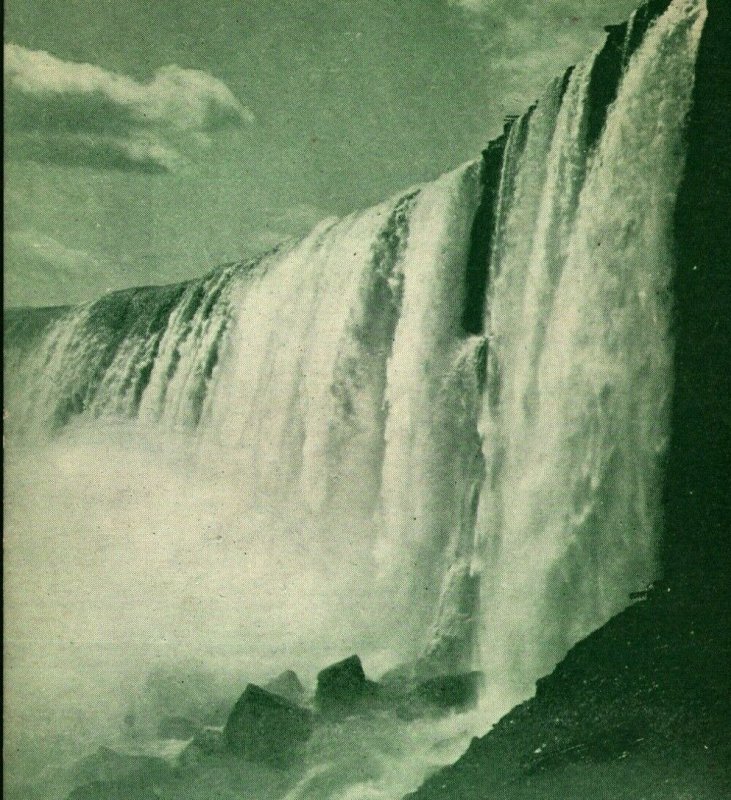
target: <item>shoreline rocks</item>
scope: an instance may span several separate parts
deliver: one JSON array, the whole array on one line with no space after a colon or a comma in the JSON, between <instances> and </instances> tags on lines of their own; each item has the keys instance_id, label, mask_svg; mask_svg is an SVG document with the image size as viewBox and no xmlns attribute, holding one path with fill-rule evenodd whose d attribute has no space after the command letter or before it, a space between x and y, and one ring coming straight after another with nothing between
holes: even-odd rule
<instances>
[{"instance_id":1,"label":"shoreline rocks","mask_svg":"<svg viewBox=\"0 0 731 800\"><path fill-rule=\"evenodd\" d=\"M362 712L377 704L380 698L379 684L367 679L360 659L356 654L323 669L318 675L315 704L320 713L328 716Z\"/></svg>"},{"instance_id":2,"label":"shoreline rocks","mask_svg":"<svg viewBox=\"0 0 731 800\"><path fill-rule=\"evenodd\" d=\"M249 684L233 708L224 728L223 735L226 750L230 753L242 756L248 760L258 761L280 767L286 767L296 758L298 750L310 737L315 726L312 712L256 685Z\"/></svg>"},{"instance_id":3,"label":"shoreline rocks","mask_svg":"<svg viewBox=\"0 0 731 800\"><path fill-rule=\"evenodd\" d=\"M264 684L263 688L269 692L279 696L295 704L302 704L306 698L306 692L304 687L296 673L289 668L273 679Z\"/></svg>"}]
</instances>

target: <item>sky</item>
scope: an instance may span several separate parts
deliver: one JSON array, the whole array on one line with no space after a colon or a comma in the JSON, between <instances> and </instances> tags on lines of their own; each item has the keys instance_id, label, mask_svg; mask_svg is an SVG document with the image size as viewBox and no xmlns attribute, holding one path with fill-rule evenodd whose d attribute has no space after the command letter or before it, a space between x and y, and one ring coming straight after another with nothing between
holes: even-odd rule
<instances>
[{"instance_id":1,"label":"sky","mask_svg":"<svg viewBox=\"0 0 731 800\"><path fill-rule=\"evenodd\" d=\"M504 115L523 112L555 74L586 55L604 39L603 26L628 18L637 0L249 0L7 0L5 6L5 305L49 305L82 302L126 286L174 282L199 275L218 264L255 256L288 237L300 237L322 218L367 207L415 183L430 179L474 157L501 129Z\"/></svg>"}]
</instances>

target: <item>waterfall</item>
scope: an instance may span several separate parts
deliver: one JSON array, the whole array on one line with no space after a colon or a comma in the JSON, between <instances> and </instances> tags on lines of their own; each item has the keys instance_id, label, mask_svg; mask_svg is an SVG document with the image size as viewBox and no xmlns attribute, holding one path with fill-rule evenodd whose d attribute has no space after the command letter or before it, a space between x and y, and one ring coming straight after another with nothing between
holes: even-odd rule
<instances>
[{"instance_id":1,"label":"waterfall","mask_svg":"<svg viewBox=\"0 0 731 800\"><path fill-rule=\"evenodd\" d=\"M476 563L482 575L481 662L488 675L510 676L523 697L536 676L548 670L571 644L597 627L625 604L628 592L653 578L656 540L659 529L661 474L672 380L672 347L669 332L669 289L672 267L672 213L683 165L683 124L690 105L695 55L706 11L701 2L674 2L654 24L628 62L595 148L587 146L587 130L593 58L573 70L556 115L556 88L553 84L529 119L526 145L520 152L506 151L506 168L517 173L510 199L504 202L502 235L492 256L488 324L490 381L480 421L487 476L478 514Z\"/></svg>"},{"instance_id":2,"label":"waterfall","mask_svg":"<svg viewBox=\"0 0 731 800\"><path fill-rule=\"evenodd\" d=\"M675 0L661 13L640 12L598 52L551 84L535 106L507 127L497 176L478 160L366 211L322 222L308 236L246 263L228 264L189 284L122 290L76 308L10 312L8 316L6 405L10 442L47 441L114 428L127 441L143 435L153 442L183 439L187 456L205 466L213 448L225 451L235 466L238 494L275 516L285 508L291 535L326 539L326 550L357 538L372 556L372 573L350 577L387 593L383 607L392 613L379 632L402 661L421 658L442 670L478 665L504 705L528 694L532 683L576 641L621 609L629 592L653 579L660 518L661 473L672 384L672 343L669 329L672 213L683 166L683 127L690 104L696 52L706 12L703 0ZM470 287L485 286L483 324L465 323ZM487 243L481 279L472 281L476 232ZM604 71L610 61L617 69L610 93ZM490 230L474 231L480 219Z\"/></svg>"}]
</instances>

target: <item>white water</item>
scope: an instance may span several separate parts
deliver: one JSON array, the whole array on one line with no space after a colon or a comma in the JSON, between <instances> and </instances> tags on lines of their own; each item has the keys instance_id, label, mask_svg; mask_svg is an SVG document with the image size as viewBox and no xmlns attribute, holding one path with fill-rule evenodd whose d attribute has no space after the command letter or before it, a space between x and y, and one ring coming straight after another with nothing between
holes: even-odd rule
<instances>
[{"instance_id":1,"label":"white water","mask_svg":"<svg viewBox=\"0 0 731 800\"><path fill-rule=\"evenodd\" d=\"M370 674L420 655L449 659L454 670L474 665L486 673L488 690L482 712L456 728L480 732L531 689L573 643L606 620L653 576L672 359L668 322L672 209L683 166L682 127L690 102L696 50L706 11L702 0L678 0L651 28L629 60L597 146L590 151L585 140L593 57L550 85L537 106L510 129L500 181L483 336L468 335L461 329L470 229L481 196L481 166L475 162L370 210L320 224L307 238L250 264L227 266L186 287L121 293L61 314L36 341L9 345L6 601L13 612L7 634L16 714L34 692L47 703L66 693L117 682L125 668L193 656L256 681L290 665L311 678L321 665L358 650ZM405 792L435 760L420 733L409 778L392 764L368 782L369 797ZM312 790L302 784L291 797L315 797L320 773L315 767Z\"/></svg>"},{"instance_id":2,"label":"white water","mask_svg":"<svg viewBox=\"0 0 731 800\"><path fill-rule=\"evenodd\" d=\"M489 300L489 369L497 389L486 397L481 422L488 482L481 498L478 524L480 568L483 574L481 663L489 675L502 676L514 683L516 696L526 695L537 675L547 672L566 649L625 605L628 593L652 578L659 519L660 465L665 446L671 383L672 346L668 328L672 212L683 163L682 132L692 90L694 57L705 15L702 3L675 3L648 33L629 64L595 153L581 147L588 70L580 65L571 75L550 145L543 151L531 141L545 142L539 107L533 117L507 222L505 239L492 265L493 277ZM525 235L526 220L536 215L529 257ZM542 177L543 191L536 210L536 173ZM549 90L546 114L552 114L555 96Z\"/></svg>"}]
</instances>

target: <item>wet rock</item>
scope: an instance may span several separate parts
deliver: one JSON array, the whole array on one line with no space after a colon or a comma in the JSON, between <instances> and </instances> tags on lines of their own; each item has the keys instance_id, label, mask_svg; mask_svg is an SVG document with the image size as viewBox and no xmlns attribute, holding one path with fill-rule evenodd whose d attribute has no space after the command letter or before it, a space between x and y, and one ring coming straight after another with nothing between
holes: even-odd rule
<instances>
[{"instance_id":1,"label":"wet rock","mask_svg":"<svg viewBox=\"0 0 731 800\"><path fill-rule=\"evenodd\" d=\"M291 670L287 670L264 685L264 689L289 701L296 704L302 703L305 698L305 690L296 673Z\"/></svg>"},{"instance_id":2,"label":"wet rock","mask_svg":"<svg viewBox=\"0 0 731 800\"><path fill-rule=\"evenodd\" d=\"M287 766L296 756L300 748L309 738L313 729L313 717L312 712L253 684L249 684L231 712L223 732L226 750L234 754L241 755L248 760L263 762L282 767Z\"/></svg>"},{"instance_id":3,"label":"wet rock","mask_svg":"<svg viewBox=\"0 0 731 800\"><path fill-rule=\"evenodd\" d=\"M318 710L327 715L360 712L378 701L378 685L366 678L360 659L356 654L324 669L318 674L315 700Z\"/></svg>"},{"instance_id":4,"label":"wet rock","mask_svg":"<svg viewBox=\"0 0 731 800\"><path fill-rule=\"evenodd\" d=\"M483 676L481 672L473 671L462 674L437 676L421 683L411 692L411 697L424 705L440 711L457 710L463 711L475 706L479 698L479 693L483 683Z\"/></svg>"},{"instance_id":5,"label":"wet rock","mask_svg":"<svg viewBox=\"0 0 731 800\"><path fill-rule=\"evenodd\" d=\"M396 673L384 688L384 696L388 698L397 715L405 719L413 719L424 716L437 716L454 711L462 712L474 707L478 701L483 682L483 674L475 671L466 673L438 675L421 680L415 677L410 678L403 672Z\"/></svg>"},{"instance_id":6,"label":"wet rock","mask_svg":"<svg viewBox=\"0 0 731 800\"><path fill-rule=\"evenodd\" d=\"M483 676L481 672L446 668L444 664L430 654L392 668L381 676L380 681L383 696L396 705L399 715L410 717L454 710L462 711L473 707L479 699L479 693L483 685Z\"/></svg>"}]
</instances>

